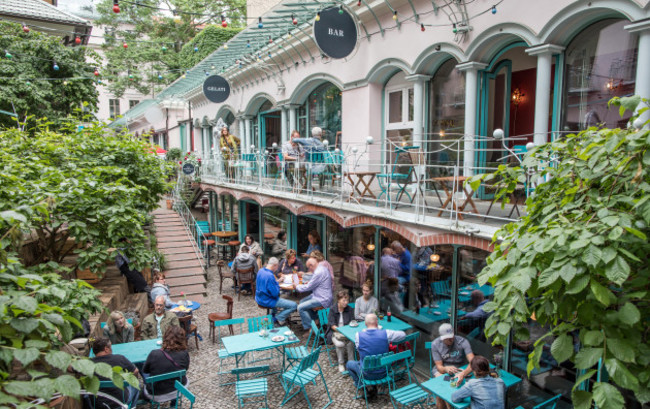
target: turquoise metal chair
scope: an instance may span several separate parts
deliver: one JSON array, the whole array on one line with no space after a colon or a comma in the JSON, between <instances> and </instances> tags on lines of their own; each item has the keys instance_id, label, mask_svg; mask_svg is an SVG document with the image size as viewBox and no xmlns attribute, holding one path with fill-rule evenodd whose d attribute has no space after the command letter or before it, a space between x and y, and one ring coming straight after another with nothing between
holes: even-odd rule
<instances>
[{"instance_id":1,"label":"turquoise metal chair","mask_svg":"<svg viewBox=\"0 0 650 409\"><path fill-rule=\"evenodd\" d=\"M562 396L560 393L552 398L537 405L532 408L533 409L554 409L556 408L559 401ZM525 409L521 406L519 406L515 409Z\"/></svg>"},{"instance_id":2,"label":"turquoise metal chair","mask_svg":"<svg viewBox=\"0 0 650 409\"><path fill-rule=\"evenodd\" d=\"M80 396L82 399L85 407L92 409L99 408L103 408L109 405L114 408L127 409L131 409L131 406L123 403L116 398L108 394L99 391L95 394L85 390L80 390ZM98 400L101 402L98 405Z\"/></svg>"},{"instance_id":3,"label":"turquoise metal chair","mask_svg":"<svg viewBox=\"0 0 650 409\"><path fill-rule=\"evenodd\" d=\"M258 170L257 155L253 153L249 153L245 154L242 154L242 161L243 163L241 168L244 172L244 175L248 171L250 171L252 176L256 175Z\"/></svg>"},{"instance_id":4,"label":"turquoise metal chair","mask_svg":"<svg viewBox=\"0 0 650 409\"><path fill-rule=\"evenodd\" d=\"M408 365L406 367L406 371L408 375L409 384L397 390L394 381L397 375L394 370L396 364L409 360L409 351L405 351L388 357L382 358L381 363L386 365L392 368L393 375L392 390L389 390L389 394L393 408L409 408L418 406L424 408L424 404L428 404L429 393L421 387L416 377L414 383L411 382L410 369Z\"/></svg>"},{"instance_id":5,"label":"turquoise metal chair","mask_svg":"<svg viewBox=\"0 0 650 409\"><path fill-rule=\"evenodd\" d=\"M342 176L341 171L341 167L344 162L344 156L343 152L326 151L324 154L324 160L327 165L325 172L322 173L325 177L325 180L330 180L333 187L335 182L338 177L340 182Z\"/></svg>"},{"instance_id":6,"label":"turquoise metal chair","mask_svg":"<svg viewBox=\"0 0 650 409\"><path fill-rule=\"evenodd\" d=\"M320 328L319 337L323 342L325 346L326 352L331 366L335 366L335 362L332 360L331 356L330 351L335 351L335 346L327 344L326 331L328 324L329 326L328 319L330 308L325 308L327 309L317 310L318 315Z\"/></svg>"},{"instance_id":7,"label":"turquoise metal chair","mask_svg":"<svg viewBox=\"0 0 650 409\"><path fill-rule=\"evenodd\" d=\"M415 363L415 353L417 346L417 340L420 336L420 332L414 332L407 335L403 340L398 343L393 345L399 346L410 342L411 349L403 352L409 352L410 356L406 359L396 362L392 369L394 373L394 378L401 378L407 376L410 384L412 381L410 375L410 369Z\"/></svg>"},{"instance_id":8,"label":"turquoise metal chair","mask_svg":"<svg viewBox=\"0 0 650 409\"><path fill-rule=\"evenodd\" d=\"M281 379L285 392L284 397L280 406L283 406L296 395L302 391L308 404L309 409L313 409L305 387L312 382L315 385L319 375L328 397L328 402L321 408L323 409L329 406L333 401L330 394L321 368L318 362L318 358L322 348L317 348L312 352L301 360L299 365L292 368L282 374ZM295 392L291 393L295 388L299 388Z\"/></svg>"},{"instance_id":9,"label":"turquoise metal chair","mask_svg":"<svg viewBox=\"0 0 650 409\"><path fill-rule=\"evenodd\" d=\"M240 380L240 375L260 372L265 373L269 372L270 367L267 365L263 366L258 366L234 369L230 372L236 376L235 388L235 392L238 402L239 409L247 404L257 404L264 403L264 408L268 408L267 393L268 395L268 382L266 378L259 378L244 380ZM256 400L252 400L250 399L260 398Z\"/></svg>"},{"instance_id":10,"label":"turquoise metal chair","mask_svg":"<svg viewBox=\"0 0 650 409\"><path fill-rule=\"evenodd\" d=\"M397 146L394 152L395 162L392 164L390 173L381 173L376 175L381 192L377 198L377 205L379 205L379 200L384 195L388 196L389 192L397 193L395 201L397 204L405 193L411 203L413 199L406 188L411 184L415 170L408 151L420 147L411 146L403 147ZM400 162L402 157L408 158L408 162Z\"/></svg>"},{"instance_id":11,"label":"turquoise metal chair","mask_svg":"<svg viewBox=\"0 0 650 409\"><path fill-rule=\"evenodd\" d=\"M393 356L395 354L388 352L390 353L367 356L362 359L361 371L359 375L359 382L355 396L355 400L360 397L359 390L363 388L364 397L367 409L368 407L368 403L367 388L370 386L378 387L382 385L388 386L390 393L391 387L390 388L392 381L393 383L391 366L394 361L391 361L390 364L382 363L382 359ZM386 375L379 379L366 379L363 373L370 371L378 371L380 370L384 370ZM401 360L408 356L408 353L402 355Z\"/></svg>"},{"instance_id":12,"label":"turquoise metal chair","mask_svg":"<svg viewBox=\"0 0 650 409\"><path fill-rule=\"evenodd\" d=\"M441 298L451 298L451 292L450 285L449 281L445 280L435 281L431 283L431 287L434 295L434 297Z\"/></svg>"},{"instance_id":13,"label":"turquoise metal chair","mask_svg":"<svg viewBox=\"0 0 650 409\"><path fill-rule=\"evenodd\" d=\"M314 321L311 321L312 329L305 344L295 347L285 348L285 356L287 360L287 369L291 368L295 364L314 351L318 343L320 331L316 325ZM313 341L311 340L313 335Z\"/></svg>"},{"instance_id":14,"label":"turquoise metal chair","mask_svg":"<svg viewBox=\"0 0 650 409\"><path fill-rule=\"evenodd\" d=\"M432 341L429 341L425 342L425 349L427 352L427 353L429 360L429 373L430 377L433 377L433 365L434 365L431 353L431 349Z\"/></svg>"},{"instance_id":15,"label":"turquoise metal chair","mask_svg":"<svg viewBox=\"0 0 650 409\"><path fill-rule=\"evenodd\" d=\"M273 318L271 314L267 315L256 317L252 317L247 319L248 327L249 332L256 332L262 330L262 324L266 318L269 325L268 329L273 329Z\"/></svg>"},{"instance_id":16,"label":"turquoise metal chair","mask_svg":"<svg viewBox=\"0 0 650 409\"><path fill-rule=\"evenodd\" d=\"M122 394L122 398L121 402L114 397L105 393L101 392L102 389L117 387L113 382L114 381L107 380L99 382L99 390L97 394L93 395L85 395L86 401L91 408L99 407L103 407L104 403L108 401L111 406L115 403L119 403L122 407L130 409L135 406L130 403L132 402L124 403L130 400L128 395L128 391L127 386L130 385L126 382L123 383ZM97 400L101 398L101 402L100 406L97 406Z\"/></svg>"},{"instance_id":17,"label":"turquoise metal chair","mask_svg":"<svg viewBox=\"0 0 650 409\"><path fill-rule=\"evenodd\" d=\"M220 331L223 327L229 334L229 328L225 327L238 326L239 330L239 333L243 333L243 325L245 322L245 318L234 318L236 319L223 320L219 320L214 322L215 329L217 333L217 343L221 338L221 333ZM218 357L220 361L219 371L218 374L220 383L222 386L228 383L222 383L221 380L222 375L230 373L230 371L223 371L223 365L224 361L230 358L236 358L241 354L229 354L225 348L223 348L218 350Z\"/></svg>"},{"instance_id":18,"label":"turquoise metal chair","mask_svg":"<svg viewBox=\"0 0 650 409\"><path fill-rule=\"evenodd\" d=\"M178 409L182 409L182 401L183 397L187 399L190 403L189 409L192 409L195 401L195 395L190 392L181 382L175 380L175 387L177 391L176 406L174 406Z\"/></svg>"},{"instance_id":19,"label":"turquoise metal chair","mask_svg":"<svg viewBox=\"0 0 650 409\"><path fill-rule=\"evenodd\" d=\"M149 376L145 381L145 385L151 385L151 399L147 398L152 409L153 408L157 408L163 403L174 400L175 398L168 399L164 401L160 401L156 400L156 396L155 385L158 382L170 379L176 379L182 383L182 378L186 375L186 371L184 370L177 371L153 376Z\"/></svg>"}]
</instances>

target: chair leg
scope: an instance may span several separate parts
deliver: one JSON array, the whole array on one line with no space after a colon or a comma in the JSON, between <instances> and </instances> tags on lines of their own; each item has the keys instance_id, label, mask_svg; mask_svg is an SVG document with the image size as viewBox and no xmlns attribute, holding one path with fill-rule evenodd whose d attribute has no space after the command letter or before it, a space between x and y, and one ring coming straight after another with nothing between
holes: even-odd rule
<instances>
[{"instance_id":1,"label":"chair leg","mask_svg":"<svg viewBox=\"0 0 650 409\"><path fill-rule=\"evenodd\" d=\"M199 350L199 346L198 341L199 343L198 336L198 332L195 331L195 340L197 351Z\"/></svg>"}]
</instances>

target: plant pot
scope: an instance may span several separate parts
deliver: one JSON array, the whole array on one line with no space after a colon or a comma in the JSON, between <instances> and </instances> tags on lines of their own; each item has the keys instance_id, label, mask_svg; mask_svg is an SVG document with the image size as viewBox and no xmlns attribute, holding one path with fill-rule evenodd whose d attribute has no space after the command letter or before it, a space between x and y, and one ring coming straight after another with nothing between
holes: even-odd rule
<instances>
[{"instance_id":1,"label":"plant pot","mask_svg":"<svg viewBox=\"0 0 650 409\"><path fill-rule=\"evenodd\" d=\"M173 200L171 199L167 199L166 202L167 208L168 210L172 210L173 208Z\"/></svg>"}]
</instances>

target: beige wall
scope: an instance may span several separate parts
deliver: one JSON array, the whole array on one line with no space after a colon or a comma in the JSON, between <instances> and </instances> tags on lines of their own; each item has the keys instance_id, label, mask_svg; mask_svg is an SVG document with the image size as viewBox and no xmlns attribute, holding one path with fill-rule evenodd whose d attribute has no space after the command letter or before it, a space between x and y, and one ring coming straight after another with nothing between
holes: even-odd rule
<instances>
[{"instance_id":1,"label":"beige wall","mask_svg":"<svg viewBox=\"0 0 650 409\"><path fill-rule=\"evenodd\" d=\"M254 20L261 16L281 1L277 0L247 0L247 17L249 18L248 23L250 24L255 22Z\"/></svg>"}]
</instances>

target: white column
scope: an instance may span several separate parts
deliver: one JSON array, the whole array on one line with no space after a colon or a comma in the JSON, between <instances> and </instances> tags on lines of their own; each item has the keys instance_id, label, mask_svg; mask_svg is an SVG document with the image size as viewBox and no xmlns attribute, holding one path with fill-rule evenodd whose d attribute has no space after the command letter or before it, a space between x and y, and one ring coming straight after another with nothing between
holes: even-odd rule
<instances>
[{"instance_id":1,"label":"white column","mask_svg":"<svg viewBox=\"0 0 650 409\"><path fill-rule=\"evenodd\" d=\"M252 151L250 147L252 143L251 126L251 121L250 117L246 117L244 118L245 130L245 140L246 142L243 148L242 147L242 152L252 153Z\"/></svg>"},{"instance_id":2,"label":"white column","mask_svg":"<svg viewBox=\"0 0 650 409\"><path fill-rule=\"evenodd\" d=\"M475 151L475 136L477 132L476 127L476 117L478 106L477 100L478 82L478 71L485 68L486 64L475 62L467 62L457 65L457 69L466 73L465 84L465 101L464 158L464 163L463 176L472 176L475 163L475 159L474 155Z\"/></svg>"},{"instance_id":3,"label":"white column","mask_svg":"<svg viewBox=\"0 0 650 409\"><path fill-rule=\"evenodd\" d=\"M246 136L245 129L245 121L243 116L242 116L238 118L239 136L241 142L240 146L240 150L242 149L245 144L245 134Z\"/></svg>"},{"instance_id":4,"label":"white column","mask_svg":"<svg viewBox=\"0 0 650 409\"><path fill-rule=\"evenodd\" d=\"M287 127L287 112L286 108L282 107L280 108L281 112L281 134L280 149L282 146L289 138Z\"/></svg>"},{"instance_id":5,"label":"white column","mask_svg":"<svg viewBox=\"0 0 650 409\"><path fill-rule=\"evenodd\" d=\"M525 50L528 55L537 56L535 106L534 129L534 142L536 146L542 145L549 142L548 134L549 132L548 123L550 108L550 101L552 78L552 67L553 55L563 51L565 47L549 44L543 44Z\"/></svg>"},{"instance_id":6,"label":"white column","mask_svg":"<svg viewBox=\"0 0 650 409\"><path fill-rule=\"evenodd\" d=\"M296 114L297 114L296 110L296 106L291 106L290 104L289 109L289 132L293 132L292 131L297 129L297 119ZM304 138L307 135L303 135Z\"/></svg>"},{"instance_id":7,"label":"white column","mask_svg":"<svg viewBox=\"0 0 650 409\"><path fill-rule=\"evenodd\" d=\"M636 73L635 93L643 98L650 99L650 21L646 20L641 22L631 24L624 27L628 32L637 33L639 37ZM646 110L640 117L642 123L650 120L650 110ZM646 124L645 129L650 128L650 124Z\"/></svg>"},{"instance_id":8,"label":"white column","mask_svg":"<svg viewBox=\"0 0 650 409\"><path fill-rule=\"evenodd\" d=\"M424 89L426 81L431 78L430 76L418 74L413 75L406 76L407 81L413 82L414 86L414 118L413 141L414 146L420 146L423 150L427 148L424 145L427 138L423 137L424 121L425 116L424 111L425 104L424 97L425 94Z\"/></svg>"}]
</instances>

